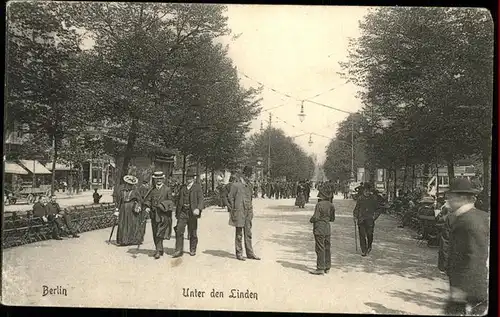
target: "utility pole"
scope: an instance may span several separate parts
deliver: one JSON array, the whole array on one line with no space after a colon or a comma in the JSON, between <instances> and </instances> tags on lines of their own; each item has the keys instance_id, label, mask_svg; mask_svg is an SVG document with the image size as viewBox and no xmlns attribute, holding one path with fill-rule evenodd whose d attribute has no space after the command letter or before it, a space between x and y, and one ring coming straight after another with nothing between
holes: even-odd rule
<instances>
[{"instance_id":1,"label":"utility pole","mask_svg":"<svg viewBox=\"0 0 500 317\"><path fill-rule=\"evenodd\" d=\"M353 138L354 132L354 122L355 121L351 120L351 181L353 181L355 180L354 175L354 136Z\"/></svg>"},{"instance_id":2,"label":"utility pole","mask_svg":"<svg viewBox=\"0 0 500 317\"><path fill-rule=\"evenodd\" d=\"M273 114L269 113L269 117L268 136L268 158L267 162L268 176L268 181L270 181L271 177L270 166L271 168L271 129L272 119L272 115Z\"/></svg>"}]
</instances>

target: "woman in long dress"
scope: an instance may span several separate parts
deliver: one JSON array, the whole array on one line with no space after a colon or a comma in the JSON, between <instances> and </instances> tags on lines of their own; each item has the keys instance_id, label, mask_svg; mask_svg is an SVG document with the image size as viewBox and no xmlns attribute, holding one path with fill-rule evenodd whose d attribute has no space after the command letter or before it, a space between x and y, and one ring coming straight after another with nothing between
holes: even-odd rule
<instances>
[{"instance_id":1,"label":"woman in long dress","mask_svg":"<svg viewBox=\"0 0 500 317\"><path fill-rule=\"evenodd\" d=\"M138 180L135 176L127 175L123 177L125 183L119 194L119 198L117 203L118 213L117 244L121 246L135 245L142 244L144 237L146 224L145 213L141 208L142 202L142 198L136 187Z\"/></svg>"},{"instance_id":2,"label":"woman in long dress","mask_svg":"<svg viewBox=\"0 0 500 317\"><path fill-rule=\"evenodd\" d=\"M306 200L306 196L305 192L306 190L304 184L301 182L300 182L297 187L297 195L296 197L295 206L297 206L300 208L304 208L305 206Z\"/></svg>"}]
</instances>

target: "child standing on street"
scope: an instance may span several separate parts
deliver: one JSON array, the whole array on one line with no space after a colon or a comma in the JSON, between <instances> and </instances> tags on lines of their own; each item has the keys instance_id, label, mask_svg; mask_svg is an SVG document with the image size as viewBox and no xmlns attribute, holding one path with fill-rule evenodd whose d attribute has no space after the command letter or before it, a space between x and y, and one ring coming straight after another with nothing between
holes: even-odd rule
<instances>
[{"instance_id":1,"label":"child standing on street","mask_svg":"<svg viewBox=\"0 0 500 317\"><path fill-rule=\"evenodd\" d=\"M335 218L335 210L334 205L330 202L328 193L320 190L318 196L318 202L316 205L314 214L309 221L313 224L313 232L315 240L315 249L317 257L317 266L316 270L309 273L319 275L323 275L323 273L328 273L331 267L331 233L330 222L334 222Z\"/></svg>"}]
</instances>

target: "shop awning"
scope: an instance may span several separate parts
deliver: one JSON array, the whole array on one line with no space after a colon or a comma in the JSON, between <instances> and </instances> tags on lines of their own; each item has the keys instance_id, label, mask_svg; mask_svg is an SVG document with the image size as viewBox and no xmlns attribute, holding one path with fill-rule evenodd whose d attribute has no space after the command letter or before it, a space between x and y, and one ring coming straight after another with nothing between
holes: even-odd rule
<instances>
[{"instance_id":1,"label":"shop awning","mask_svg":"<svg viewBox=\"0 0 500 317\"><path fill-rule=\"evenodd\" d=\"M10 174L14 174L27 175L28 173L25 169L16 163L14 162L10 162L6 161L5 164L4 168L4 172Z\"/></svg>"},{"instance_id":2,"label":"shop awning","mask_svg":"<svg viewBox=\"0 0 500 317\"><path fill-rule=\"evenodd\" d=\"M36 160L20 160L20 163L27 169L32 173L37 174L52 174L50 170L49 170L39 162Z\"/></svg>"},{"instance_id":3,"label":"shop awning","mask_svg":"<svg viewBox=\"0 0 500 317\"><path fill-rule=\"evenodd\" d=\"M71 169L69 165L58 163L56 163L55 170L58 171L70 171ZM47 163L45 167L50 171L52 170L52 163Z\"/></svg>"}]
</instances>

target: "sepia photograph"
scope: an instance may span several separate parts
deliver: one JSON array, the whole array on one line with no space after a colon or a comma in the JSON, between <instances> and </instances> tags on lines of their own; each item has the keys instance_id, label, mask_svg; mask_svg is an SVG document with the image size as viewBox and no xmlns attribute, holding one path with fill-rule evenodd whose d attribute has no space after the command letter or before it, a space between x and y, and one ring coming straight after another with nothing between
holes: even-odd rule
<instances>
[{"instance_id":1,"label":"sepia photograph","mask_svg":"<svg viewBox=\"0 0 500 317\"><path fill-rule=\"evenodd\" d=\"M491 307L489 288L492 168L492 148L494 89L494 25L491 13L485 8L219 4L150 2L9 1L6 8L1 304L13 306L223 311L405 315L486 315Z\"/></svg>"}]
</instances>

